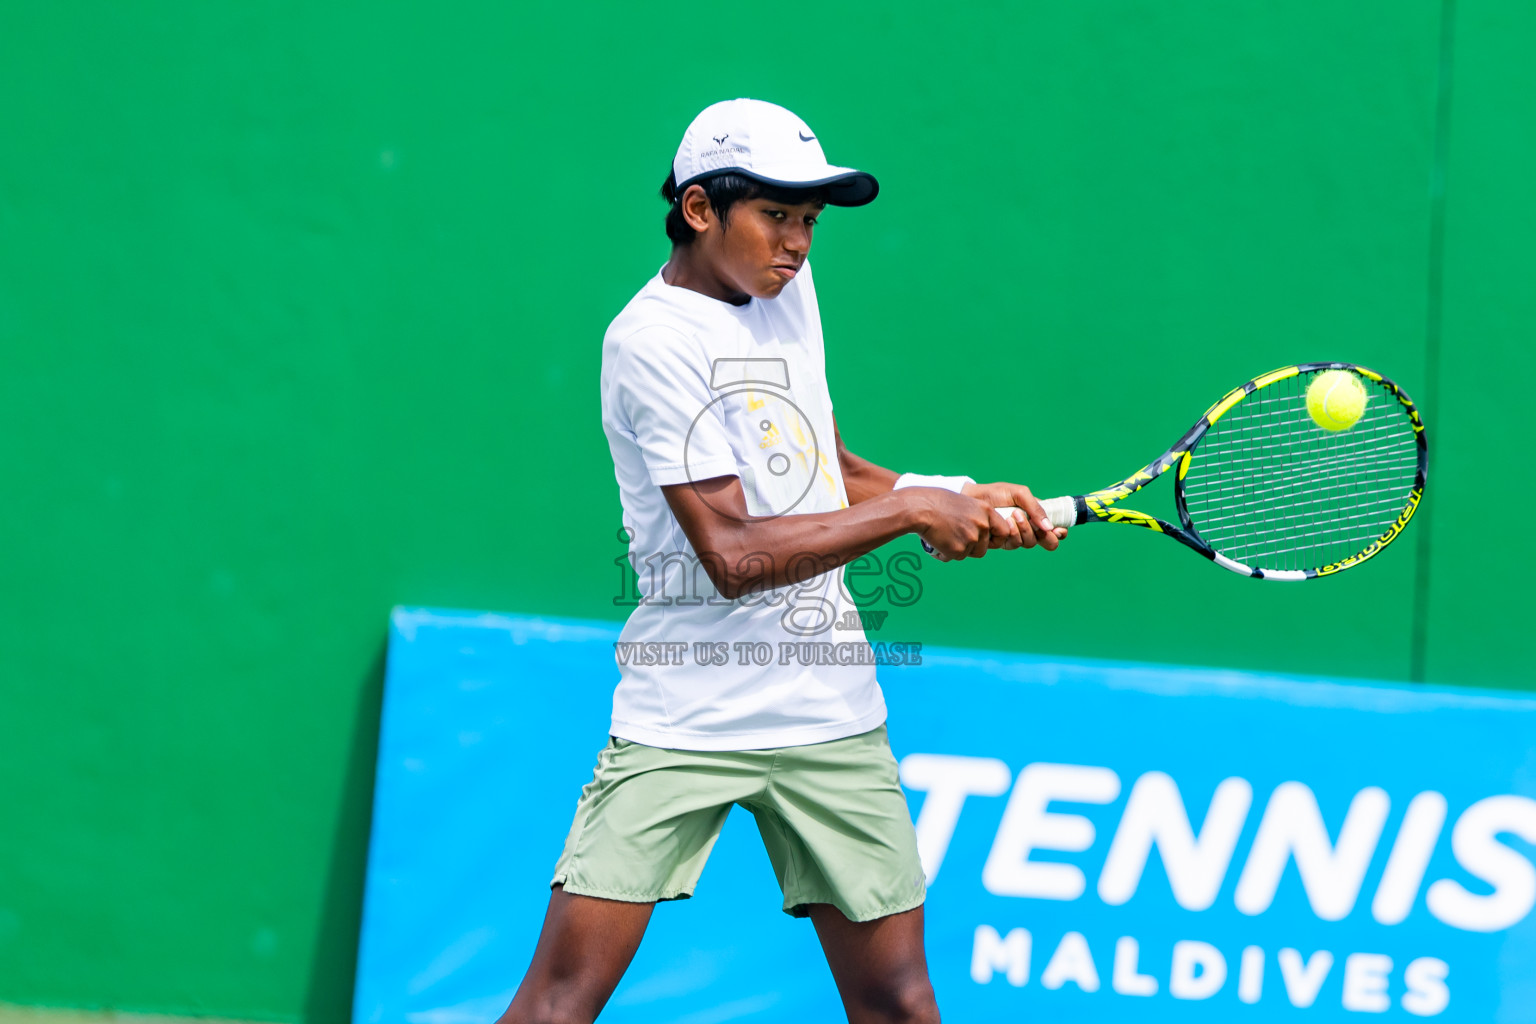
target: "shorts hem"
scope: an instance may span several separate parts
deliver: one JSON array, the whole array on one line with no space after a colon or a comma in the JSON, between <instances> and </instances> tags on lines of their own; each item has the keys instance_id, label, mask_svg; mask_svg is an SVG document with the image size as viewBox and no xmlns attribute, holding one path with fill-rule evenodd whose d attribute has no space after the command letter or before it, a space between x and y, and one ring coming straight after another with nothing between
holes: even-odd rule
<instances>
[{"instance_id":1,"label":"shorts hem","mask_svg":"<svg viewBox=\"0 0 1536 1024\"><path fill-rule=\"evenodd\" d=\"M909 911L926 903L926 891L915 898L884 905L867 914L850 912L849 908L842 905L836 900L832 898L803 899L794 904L787 904L782 907L783 912L791 917L802 918L809 916L808 906L817 903L825 903L835 906L852 922L863 923Z\"/></svg>"},{"instance_id":2,"label":"shorts hem","mask_svg":"<svg viewBox=\"0 0 1536 1024\"><path fill-rule=\"evenodd\" d=\"M649 903L687 899L693 896L693 887L667 889L654 893L615 890L573 882L567 877L558 875L551 881L550 886L563 885L564 891L572 894L632 903Z\"/></svg>"}]
</instances>

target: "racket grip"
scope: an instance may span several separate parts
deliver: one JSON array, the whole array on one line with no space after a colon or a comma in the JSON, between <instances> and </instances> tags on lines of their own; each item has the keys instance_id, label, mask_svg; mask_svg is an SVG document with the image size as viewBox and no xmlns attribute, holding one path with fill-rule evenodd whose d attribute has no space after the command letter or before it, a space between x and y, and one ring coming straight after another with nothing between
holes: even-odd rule
<instances>
[{"instance_id":1,"label":"racket grip","mask_svg":"<svg viewBox=\"0 0 1536 1024\"><path fill-rule=\"evenodd\" d=\"M1076 511L1075 500L1071 495L1042 500L1041 505L1053 526L1068 528L1076 525ZM1005 518L1023 517L1023 510L1017 507L996 507L997 513Z\"/></svg>"},{"instance_id":2,"label":"racket grip","mask_svg":"<svg viewBox=\"0 0 1536 1024\"><path fill-rule=\"evenodd\" d=\"M1051 519L1051 527L1075 527L1077 523L1077 500L1069 494L1064 494L1060 497L1050 497L1040 501L1040 506Z\"/></svg>"},{"instance_id":3,"label":"racket grip","mask_svg":"<svg viewBox=\"0 0 1536 1024\"><path fill-rule=\"evenodd\" d=\"M1069 528L1076 525L1076 504L1074 498L1070 495L1041 500L1041 505L1053 526L1058 527Z\"/></svg>"}]
</instances>

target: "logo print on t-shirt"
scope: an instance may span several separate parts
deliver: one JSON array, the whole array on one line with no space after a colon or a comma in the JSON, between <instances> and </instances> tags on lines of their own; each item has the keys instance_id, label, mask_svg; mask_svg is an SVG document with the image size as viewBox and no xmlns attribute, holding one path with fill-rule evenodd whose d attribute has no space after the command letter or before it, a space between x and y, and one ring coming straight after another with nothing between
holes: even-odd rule
<instances>
[{"instance_id":1,"label":"logo print on t-shirt","mask_svg":"<svg viewBox=\"0 0 1536 1024\"><path fill-rule=\"evenodd\" d=\"M783 359L717 359L712 368L711 388L721 392L694 418L684 444L684 459L690 479L695 482L722 475L717 462L695 472L700 450L719 451L717 434L721 432L737 458L737 471L751 517L775 517L793 511L810 494L819 477L831 478L810 417L789 397L787 365ZM735 519L733 514L699 492L702 499L719 513ZM703 442L700 430L710 435L710 443Z\"/></svg>"},{"instance_id":2,"label":"logo print on t-shirt","mask_svg":"<svg viewBox=\"0 0 1536 1024\"><path fill-rule=\"evenodd\" d=\"M776 425L770 420L764 419L759 424L759 428L766 431L759 444L759 449L765 449L783 443L783 436ZM775 475L782 475L782 470L781 472ZM774 457L781 457L779 454Z\"/></svg>"}]
</instances>

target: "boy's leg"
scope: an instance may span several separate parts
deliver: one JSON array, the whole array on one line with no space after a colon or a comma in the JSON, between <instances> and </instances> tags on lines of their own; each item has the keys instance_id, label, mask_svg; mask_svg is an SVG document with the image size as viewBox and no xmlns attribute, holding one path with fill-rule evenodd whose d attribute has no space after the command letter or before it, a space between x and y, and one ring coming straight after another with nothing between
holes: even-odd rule
<instances>
[{"instance_id":1,"label":"boy's leg","mask_svg":"<svg viewBox=\"0 0 1536 1024\"><path fill-rule=\"evenodd\" d=\"M831 904L813 904L808 909L836 983L850 1024L938 1024L940 1017L928 974L923 942L923 907L864 922L853 922Z\"/></svg>"},{"instance_id":2,"label":"boy's leg","mask_svg":"<svg viewBox=\"0 0 1536 1024\"><path fill-rule=\"evenodd\" d=\"M595 1019L613 992L637 950L654 907L654 903L632 903L566 893L561 885L552 890L549 907L531 964L507 1011L502 1016L498 1024L587 1024Z\"/></svg>"},{"instance_id":3,"label":"boy's leg","mask_svg":"<svg viewBox=\"0 0 1536 1024\"><path fill-rule=\"evenodd\" d=\"M700 752L661 749L612 738L599 757L592 781L584 789L552 881L553 892L533 960L501 1024L592 1022L612 994L638 948L656 901L690 896L733 802L763 790L772 752Z\"/></svg>"},{"instance_id":4,"label":"boy's leg","mask_svg":"<svg viewBox=\"0 0 1536 1024\"><path fill-rule=\"evenodd\" d=\"M742 802L753 812L784 894L784 910L794 916L811 916L850 1020L854 1024L934 1024L940 1019L928 977L923 942L924 875L910 813L883 725L867 733L823 743L776 750L769 785L762 796Z\"/></svg>"}]
</instances>

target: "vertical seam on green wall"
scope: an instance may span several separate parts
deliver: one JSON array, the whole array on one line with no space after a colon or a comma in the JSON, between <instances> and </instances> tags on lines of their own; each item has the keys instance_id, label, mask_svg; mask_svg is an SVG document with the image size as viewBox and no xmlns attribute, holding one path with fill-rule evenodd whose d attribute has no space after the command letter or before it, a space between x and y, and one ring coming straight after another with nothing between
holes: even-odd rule
<instances>
[{"instance_id":1,"label":"vertical seam on green wall","mask_svg":"<svg viewBox=\"0 0 1536 1024\"><path fill-rule=\"evenodd\" d=\"M1443 291L1448 165L1454 61L1455 0L1441 0L1436 103L1430 177L1430 218L1428 248L1425 335L1425 382L1421 405L1427 426L1439 414L1439 379L1443 325ZM1410 679L1415 682L1426 682L1431 559L1434 533L1432 529L1433 489L1427 488L1418 526L1410 653ZM1431 431L1431 470L1433 466L1433 435Z\"/></svg>"}]
</instances>

